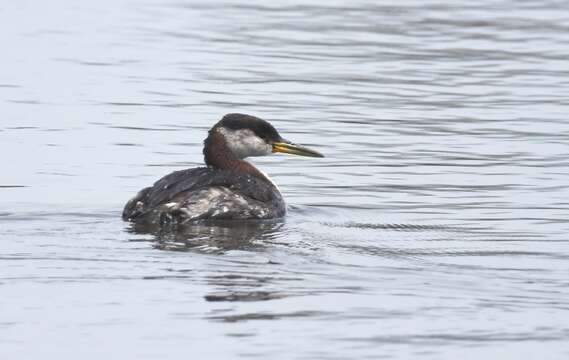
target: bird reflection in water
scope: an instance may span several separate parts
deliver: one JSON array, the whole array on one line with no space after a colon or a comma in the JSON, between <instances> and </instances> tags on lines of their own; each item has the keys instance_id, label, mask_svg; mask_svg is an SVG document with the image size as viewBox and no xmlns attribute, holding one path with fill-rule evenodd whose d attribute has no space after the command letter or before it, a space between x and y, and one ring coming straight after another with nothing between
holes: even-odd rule
<instances>
[{"instance_id":1,"label":"bird reflection in water","mask_svg":"<svg viewBox=\"0 0 569 360\"><path fill-rule=\"evenodd\" d=\"M187 251L191 250L212 253L234 250L252 250L263 246L260 241L275 239L285 222L281 220L253 221L206 221L166 227L162 224L143 223L131 225L130 232L138 234L154 234L154 247L161 250L178 251Z\"/></svg>"}]
</instances>

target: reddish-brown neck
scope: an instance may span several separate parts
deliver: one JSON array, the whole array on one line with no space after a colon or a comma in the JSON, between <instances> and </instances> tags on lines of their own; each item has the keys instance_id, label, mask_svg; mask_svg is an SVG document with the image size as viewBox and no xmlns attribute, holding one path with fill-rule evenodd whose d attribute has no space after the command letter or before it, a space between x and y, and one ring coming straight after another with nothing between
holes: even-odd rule
<instances>
[{"instance_id":1,"label":"reddish-brown neck","mask_svg":"<svg viewBox=\"0 0 569 360\"><path fill-rule=\"evenodd\" d=\"M203 153L205 162L208 166L220 169L231 170L238 172L250 174L268 182L271 183L264 174L251 164L236 157L229 148L223 135L215 129L211 130L207 139L205 140Z\"/></svg>"}]
</instances>

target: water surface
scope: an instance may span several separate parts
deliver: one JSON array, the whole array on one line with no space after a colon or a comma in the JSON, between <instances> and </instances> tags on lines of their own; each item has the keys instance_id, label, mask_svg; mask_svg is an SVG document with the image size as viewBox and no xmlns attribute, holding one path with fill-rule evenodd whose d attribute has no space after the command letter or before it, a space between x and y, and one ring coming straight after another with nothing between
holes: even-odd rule
<instances>
[{"instance_id":1,"label":"water surface","mask_svg":"<svg viewBox=\"0 0 569 360\"><path fill-rule=\"evenodd\" d=\"M568 358L569 354L569 195L567 181L569 146L569 7L563 1L485 1L319 2L233 2L90 1L4 2L0 7L0 40L4 48L0 73L0 151L3 167L0 176L0 354L6 358L179 358L198 355L203 358L392 359ZM286 137L327 154L323 160L280 156L252 160L278 183L289 205L287 219L271 223L190 227L184 234L151 234L138 231L119 219L123 204L134 193L169 172L202 164L201 146L208 128L227 112L251 113L271 121Z\"/></svg>"}]
</instances>

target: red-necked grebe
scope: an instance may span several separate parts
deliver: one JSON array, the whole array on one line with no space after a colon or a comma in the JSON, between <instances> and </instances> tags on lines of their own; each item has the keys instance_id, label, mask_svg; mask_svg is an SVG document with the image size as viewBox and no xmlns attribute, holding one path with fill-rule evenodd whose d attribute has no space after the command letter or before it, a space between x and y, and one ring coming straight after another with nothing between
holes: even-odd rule
<instances>
[{"instance_id":1,"label":"red-necked grebe","mask_svg":"<svg viewBox=\"0 0 569 360\"><path fill-rule=\"evenodd\" d=\"M235 113L225 115L210 131L204 142L203 151L206 167L176 171L160 179L152 186L143 189L125 205L122 215L123 219L137 223L187 223L192 221L214 219L224 220L239 219L271 219L283 217L286 212L285 203L279 190L269 178L250 163L242 160L250 156L264 156L276 152L315 157L324 157L320 153L283 139L272 125L266 121L253 116Z\"/></svg>"}]
</instances>

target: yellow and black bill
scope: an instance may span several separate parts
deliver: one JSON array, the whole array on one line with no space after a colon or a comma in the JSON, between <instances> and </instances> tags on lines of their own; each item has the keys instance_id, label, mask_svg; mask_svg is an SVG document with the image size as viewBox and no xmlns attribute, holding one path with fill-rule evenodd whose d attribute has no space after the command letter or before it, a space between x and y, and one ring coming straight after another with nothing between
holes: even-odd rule
<instances>
[{"instance_id":1,"label":"yellow and black bill","mask_svg":"<svg viewBox=\"0 0 569 360\"><path fill-rule=\"evenodd\" d=\"M272 151L275 152L291 154L303 156L323 158L325 156L320 153L303 146L299 145L283 140L284 141L274 142L272 146Z\"/></svg>"}]
</instances>

